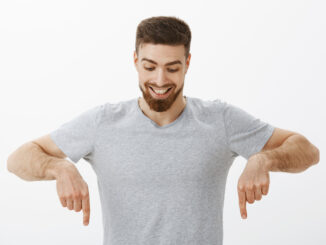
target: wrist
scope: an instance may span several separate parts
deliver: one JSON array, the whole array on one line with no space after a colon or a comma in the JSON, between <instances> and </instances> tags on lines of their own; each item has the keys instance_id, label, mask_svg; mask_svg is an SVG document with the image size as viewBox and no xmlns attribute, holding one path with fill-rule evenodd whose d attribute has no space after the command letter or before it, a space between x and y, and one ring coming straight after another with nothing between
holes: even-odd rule
<instances>
[{"instance_id":1,"label":"wrist","mask_svg":"<svg viewBox=\"0 0 326 245\"><path fill-rule=\"evenodd\" d=\"M48 163L45 174L47 177L47 179L50 179L55 180L61 175L63 171L66 171L72 167L74 167L72 163L64 159L54 158L56 157L51 157L51 158Z\"/></svg>"},{"instance_id":2,"label":"wrist","mask_svg":"<svg viewBox=\"0 0 326 245\"><path fill-rule=\"evenodd\" d=\"M272 171L273 167L273 161L270 157L270 155L263 151L264 152L260 152L255 155L256 158L258 158L259 162L262 164L263 168L267 170L268 171Z\"/></svg>"}]
</instances>

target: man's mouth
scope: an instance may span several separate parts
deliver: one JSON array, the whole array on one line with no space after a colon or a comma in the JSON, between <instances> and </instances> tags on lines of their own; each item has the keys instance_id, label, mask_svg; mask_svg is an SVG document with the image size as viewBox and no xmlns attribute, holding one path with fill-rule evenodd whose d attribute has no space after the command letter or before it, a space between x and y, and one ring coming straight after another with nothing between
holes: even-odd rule
<instances>
[{"instance_id":1,"label":"man's mouth","mask_svg":"<svg viewBox=\"0 0 326 245\"><path fill-rule=\"evenodd\" d=\"M171 90L172 90L172 87L164 89L154 89L153 87L149 86L152 94L156 96L153 97L161 98L165 98L169 95Z\"/></svg>"}]
</instances>

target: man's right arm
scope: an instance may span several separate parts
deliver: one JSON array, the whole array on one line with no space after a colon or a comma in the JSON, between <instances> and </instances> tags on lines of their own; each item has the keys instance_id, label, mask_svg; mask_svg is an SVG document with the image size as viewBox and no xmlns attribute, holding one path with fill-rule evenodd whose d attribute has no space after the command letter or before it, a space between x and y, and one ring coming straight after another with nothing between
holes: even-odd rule
<instances>
[{"instance_id":1,"label":"man's right arm","mask_svg":"<svg viewBox=\"0 0 326 245\"><path fill-rule=\"evenodd\" d=\"M8 170L23 179L28 181L47 180L56 180L57 192L62 206L77 212L81 210L83 211L83 224L88 226L90 217L90 206L88 185L83 179L78 170L73 163L65 159L67 157L55 143L54 143L49 134L26 143L21 146L8 157L7 164Z\"/></svg>"},{"instance_id":2,"label":"man's right arm","mask_svg":"<svg viewBox=\"0 0 326 245\"><path fill-rule=\"evenodd\" d=\"M66 156L58 147L52 140L49 134L47 134L35 140L26 143L21 146L16 150L8 157L7 164L7 169L19 177L23 179L28 181L47 180L55 180L62 170L69 168L76 168L73 163L66 160Z\"/></svg>"}]
</instances>

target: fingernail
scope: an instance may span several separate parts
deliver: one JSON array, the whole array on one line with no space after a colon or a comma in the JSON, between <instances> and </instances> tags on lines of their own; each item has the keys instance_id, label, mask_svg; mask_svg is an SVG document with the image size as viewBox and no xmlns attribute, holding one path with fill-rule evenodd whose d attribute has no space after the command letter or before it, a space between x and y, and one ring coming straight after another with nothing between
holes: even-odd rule
<instances>
[{"instance_id":1,"label":"fingernail","mask_svg":"<svg viewBox=\"0 0 326 245\"><path fill-rule=\"evenodd\" d=\"M246 215L244 214L242 214L242 218L245 219L246 219Z\"/></svg>"}]
</instances>

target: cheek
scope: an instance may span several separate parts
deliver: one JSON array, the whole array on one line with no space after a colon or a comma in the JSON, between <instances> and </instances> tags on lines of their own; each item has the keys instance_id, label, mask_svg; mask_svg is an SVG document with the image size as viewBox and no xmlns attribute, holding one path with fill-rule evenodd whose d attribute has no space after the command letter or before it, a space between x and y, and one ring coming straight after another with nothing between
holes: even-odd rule
<instances>
[{"instance_id":1,"label":"cheek","mask_svg":"<svg viewBox=\"0 0 326 245\"><path fill-rule=\"evenodd\" d=\"M152 75L145 71L140 71L138 74L139 78L144 81L144 80L148 80L151 76Z\"/></svg>"},{"instance_id":2,"label":"cheek","mask_svg":"<svg viewBox=\"0 0 326 245\"><path fill-rule=\"evenodd\" d=\"M143 88L144 86L145 88L145 84L148 80L149 82L149 80L148 76L142 73L139 73L138 76L139 82Z\"/></svg>"},{"instance_id":3,"label":"cheek","mask_svg":"<svg viewBox=\"0 0 326 245\"><path fill-rule=\"evenodd\" d=\"M139 74L139 85L144 89L142 90L146 90L148 89L146 85L149 81L150 83L150 79L149 79L144 76L140 76Z\"/></svg>"}]
</instances>

